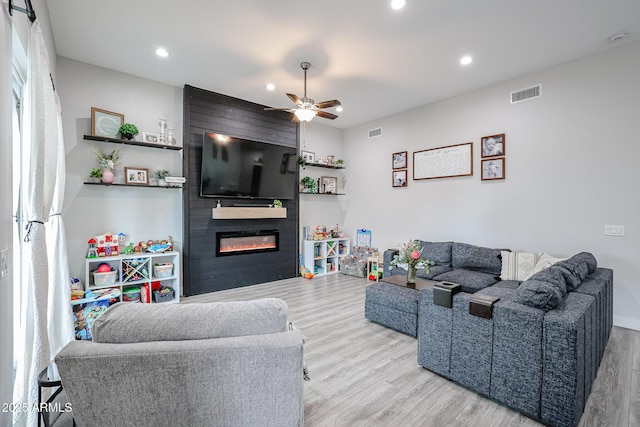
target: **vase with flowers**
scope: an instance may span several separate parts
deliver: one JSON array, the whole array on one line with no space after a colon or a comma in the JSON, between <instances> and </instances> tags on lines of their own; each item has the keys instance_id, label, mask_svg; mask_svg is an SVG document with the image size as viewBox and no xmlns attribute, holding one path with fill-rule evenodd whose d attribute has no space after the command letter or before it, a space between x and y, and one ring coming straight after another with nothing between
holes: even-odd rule
<instances>
[{"instance_id":1,"label":"vase with flowers","mask_svg":"<svg viewBox=\"0 0 640 427\"><path fill-rule=\"evenodd\" d=\"M407 243L399 245L397 255L396 253L391 261L389 269L392 269L396 267L402 267L407 269L407 284L414 284L416 280L417 268L423 268L426 274L430 274L430 266L436 264L432 261L422 257L423 248L418 240L409 240Z\"/></svg>"},{"instance_id":2,"label":"vase with flowers","mask_svg":"<svg viewBox=\"0 0 640 427\"><path fill-rule=\"evenodd\" d=\"M113 183L114 177L113 169L119 161L120 150L121 149L117 148L108 155L103 153L94 146L94 152L96 155L98 162L103 169L102 172L102 183L109 184Z\"/></svg>"}]
</instances>

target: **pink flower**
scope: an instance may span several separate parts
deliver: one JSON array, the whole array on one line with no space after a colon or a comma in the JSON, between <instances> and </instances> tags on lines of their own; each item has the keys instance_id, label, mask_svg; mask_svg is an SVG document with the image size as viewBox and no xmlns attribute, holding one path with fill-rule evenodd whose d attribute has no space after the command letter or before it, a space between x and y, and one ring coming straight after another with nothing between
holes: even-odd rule
<instances>
[{"instance_id":1,"label":"pink flower","mask_svg":"<svg viewBox=\"0 0 640 427\"><path fill-rule=\"evenodd\" d=\"M411 256L413 260L417 260L420 256L420 255L419 251L413 251L411 254Z\"/></svg>"}]
</instances>

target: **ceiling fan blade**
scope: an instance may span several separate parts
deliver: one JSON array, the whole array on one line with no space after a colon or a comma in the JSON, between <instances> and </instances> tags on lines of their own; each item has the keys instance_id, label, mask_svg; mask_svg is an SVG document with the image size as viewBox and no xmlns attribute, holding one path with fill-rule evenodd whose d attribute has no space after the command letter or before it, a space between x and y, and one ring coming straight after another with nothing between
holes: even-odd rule
<instances>
[{"instance_id":1,"label":"ceiling fan blade","mask_svg":"<svg viewBox=\"0 0 640 427\"><path fill-rule=\"evenodd\" d=\"M316 104L316 107L320 109L328 108L342 105L340 101L338 100L329 100L331 101L327 101L321 102Z\"/></svg>"},{"instance_id":2,"label":"ceiling fan blade","mask_svg":"<svg viewBox=\"0 0 640 427\"><path fill-rule=\"evenodd\" d=\"M332 120L337 118L338 116L334 114L323 111L317 111L317 116Z\"/></svg>"},{"instance_id":3,"label":"ceiling fan blade","mask_svg":"<svg viewBox=\"0 0 640 427\"><path fill-rule=\"evenodd\" d=\"M267 111L284 111L293 112L294 110L290 108L277 108L265 107L264 110Z\"/></svg>"},{"instance_id":4,"label":"ceiling fan blade","mask_svg":"<svg viewBox=\"0 0 640 427\"><path fill-rule=\"evenodd\" d=\"M303 104L302 100L296 95L295 94L287 93L286 95L290 98L292 102L293 102L298 106L302 106Z\"/></svg>"}]
</instances>

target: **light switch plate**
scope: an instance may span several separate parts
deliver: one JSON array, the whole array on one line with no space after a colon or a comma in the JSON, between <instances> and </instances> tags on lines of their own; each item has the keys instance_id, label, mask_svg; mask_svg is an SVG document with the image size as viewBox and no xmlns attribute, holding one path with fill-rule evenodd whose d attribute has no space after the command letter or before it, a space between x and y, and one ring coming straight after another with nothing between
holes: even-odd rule
<instances>
[{"instance_id":1,"label":"light switch plate","mask_svg":"<svg viewBox=\"0 0 640 427\"><path fill-rule=\"evenodd\" d=\"M622 225L605 225L604 228L604 235L611 236L624 236L624 226Z\"/></svg>"}]
</instances>

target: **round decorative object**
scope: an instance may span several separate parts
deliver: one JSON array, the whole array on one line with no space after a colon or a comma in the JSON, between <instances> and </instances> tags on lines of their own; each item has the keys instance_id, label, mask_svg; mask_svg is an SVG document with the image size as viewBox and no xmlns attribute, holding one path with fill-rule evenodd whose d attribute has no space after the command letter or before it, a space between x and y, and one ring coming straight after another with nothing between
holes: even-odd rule
<instances>
[{"instance_id":1,"label":"round decorative object","mask_svg":"<svg viewBox=\"0 0 640 427\"><path fill-rule=\"evenodd\" d=\"M113 183L114 179L114 174L112 170L107 168L102 170L102 182L106 184L110 184Z\"/></svg>"}]
</instances>

